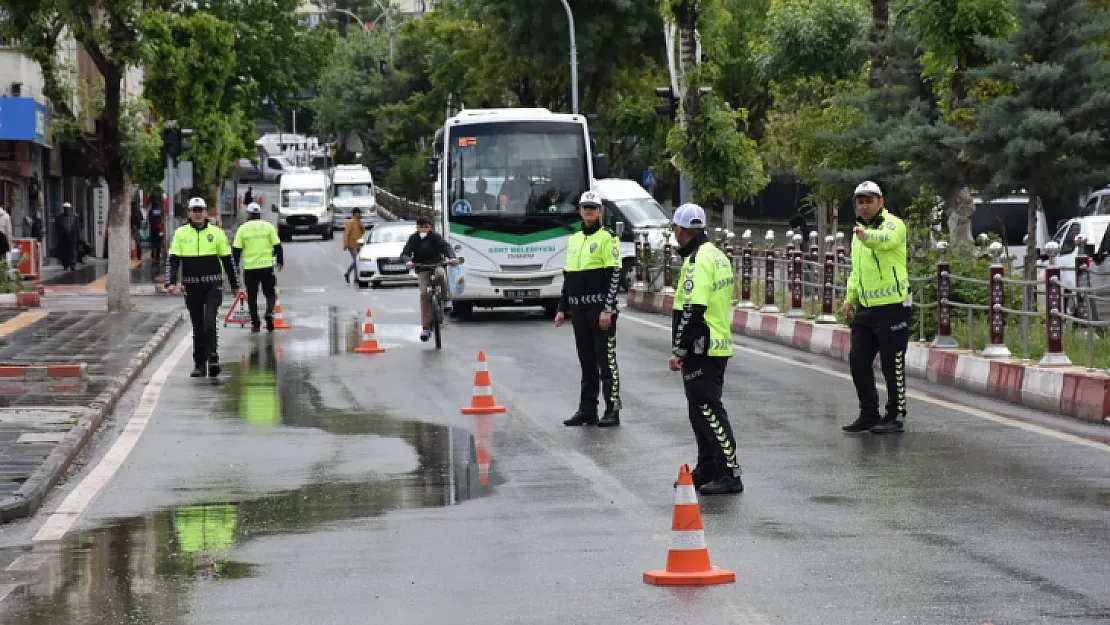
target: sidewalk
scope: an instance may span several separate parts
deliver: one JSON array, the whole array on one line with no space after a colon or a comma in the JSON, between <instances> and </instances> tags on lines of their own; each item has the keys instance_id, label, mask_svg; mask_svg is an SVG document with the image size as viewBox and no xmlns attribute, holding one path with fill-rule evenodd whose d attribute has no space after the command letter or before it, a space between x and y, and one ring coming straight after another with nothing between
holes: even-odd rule
<instances>
[{"instance_id":1,"label":"sidewalk","mask_svg":"<svg viewBox=\"0 0 1110 625\"><path fill-rule=\"evenodd\" d=\"M986 359L963 350L933 349L927 343L911 342L906 355L906 372L929 381L1044 411L1067 416L1091 423L1110 424L1110 376L1104 371L1089 372L1082 367L1043 367L1024 363L1019 359ZM817 324L807 320L786 318L783 314L765 314L752 310L736 310L733 315L732 332L778 343L812 353L831 357L848 362L851 330L838 324ZM673 296L634 287L628 293L628 306L632 309L669 315L673 306Z\"/></svg>"},{"instance_id":2,"label":"sidewalk","mask_svg":"<svg viewBox=\"0 0 1110 625\"><path fill-rule=\"evenodd\" d=\"M23 312L1 311L0 316L0 522L32 515L39 507L48 491L59 481L119 399L183 318L180 312L142 312L115 314L91 311L31 311Z\"/></svg>"},{"instance_id":3,"label":"sidewalk","mask_svg":"<svg viewBox=\"0 0 1110 625\"><path fill-rule=\"evenodd\" d=\"M94 294L105 293L107 289L107 259L86 259L86 263L71 271L66 271L59 265L44 266L41 280L28 283L42 289L43 294L60 293L87 293ZM153 294L157 288L161 288L161 275L165 271L159 266L157 273L148 254L143 259L130 261L130 283L132 294L138 295Z\"/></svg>"}]
</instances>

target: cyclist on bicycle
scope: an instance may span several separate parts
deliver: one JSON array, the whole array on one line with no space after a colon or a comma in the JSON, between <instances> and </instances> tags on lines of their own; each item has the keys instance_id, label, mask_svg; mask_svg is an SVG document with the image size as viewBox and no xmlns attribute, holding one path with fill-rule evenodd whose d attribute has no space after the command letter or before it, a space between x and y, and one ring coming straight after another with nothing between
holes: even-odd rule
<instances>
[{"instance_id":1,"label":"cyclist on bicycle","mask_svg":"<svg viewBox=\"0 0 1110 625\"><path fill-rule=\"evenodd\" d=\"M406 268L411 269L416 265L434 265L448 258L451 265L457 265L458 261L449 243L440 235L432 230L432 221L426 217L418 217L417 222L417 230L407 241L401 255L406 262ZM421 268L418 272L422 330L420 336L420 341L428 341L434 320L427 291L431 281L431 269ZM444 305L444 311L449 313L452 308L447 282L446 273L442 267L437 267L436 271L441 291L440 298Z\"/></svg>"}]
</instances>

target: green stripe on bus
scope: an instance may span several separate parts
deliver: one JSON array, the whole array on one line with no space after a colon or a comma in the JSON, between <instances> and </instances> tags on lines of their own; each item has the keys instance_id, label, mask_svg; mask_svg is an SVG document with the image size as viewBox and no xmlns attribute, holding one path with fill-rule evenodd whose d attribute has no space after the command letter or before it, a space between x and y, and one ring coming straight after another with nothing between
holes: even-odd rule
<instances>
[{"instance_id":1,"label":"green stripe on bus","mask_svg":"<svg viewBox=\"0 0 1110 625\"><path fill-rule=\"evenodd\" d=\"M457 223L449 223L450 233L513 245L525 245L570 235L572 232L566 227L557 227L526 234L513 234L477 228ZM576 231L580 229L580 222L569 224Z\"/></svg>"}]
</instances>

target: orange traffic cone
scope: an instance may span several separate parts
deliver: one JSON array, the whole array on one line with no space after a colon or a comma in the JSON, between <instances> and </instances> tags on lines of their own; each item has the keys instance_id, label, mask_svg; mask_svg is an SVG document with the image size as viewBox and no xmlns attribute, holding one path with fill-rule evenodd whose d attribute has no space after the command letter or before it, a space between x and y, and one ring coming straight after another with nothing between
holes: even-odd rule
<instances>
[{"instance_id":1,"label":"orange traffic cone","mask_svg":"<svg viewBox=\"0 0 1110 625\"><path fill-rule=\"evenodd\" d=\"M475 442L480 481L482 486L488 486L489 473L492 462L493 435L492 430L492 415L484 414L475 414L476 429Z\"/></svg>"},{"instance_id":2,"label":"orange traffic cone","mask_svg":"<svg viewBox=\"0 0 1110 625\"><path fill-rule=\"evenodd\" d=\"M471 405L462 408L462 413L472 415L501 413L506 411L504 406L495 405L490 377L488 371L486 358L484 351L480 351L478 357L478 366L475 376L474 390Z\"/></svg>"},{"instance_id":3,"label":"orange traffic cone","mask_svg":"<svg viewBox=\"0 0 1110 625\"><path fill-rule=\"evenodd\" d=\"M275 297L274 320L274 329L290 329L291 325L284 320L282 308L280 302L280 291L275 291Z\"/></svg>"},{"instance_id":4,"label":"orange traffic cone","mask_svg":"<svg viewBox=\"0 0 1110 625\"><path fill-rule=\"evenodd\" d=\"M355 353L382 353L386 350L378 344L376 337L374 324L371 320L372 314L370 309L367 309L363 328L361 345L354 349Z\"/></svg>"},{"instance_id":5,"label":"orange traffic cone","mask_svg":"<svg viewBox=\"0 0 1110 625\"><path fill-rule=\"evenodd\" d=\"M643 573L644 582L655 585L682 586L701 586L736 582L734 572L714 567L711 564L692 475L688 464L682 464L676 489L670 546L665 570L654 570Z\"/></svg>"}]
</instances>

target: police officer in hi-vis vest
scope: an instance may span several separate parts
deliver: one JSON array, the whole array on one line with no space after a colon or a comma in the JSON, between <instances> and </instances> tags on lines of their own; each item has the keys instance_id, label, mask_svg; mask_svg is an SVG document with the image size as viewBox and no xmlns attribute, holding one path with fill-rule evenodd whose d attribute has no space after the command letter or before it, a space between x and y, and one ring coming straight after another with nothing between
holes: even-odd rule
<instances>
[{"instance_id":1,"label":"police officer in hi-vis vest","mask_svg":"<svg viewBox=\"0 0 1110 625\"><path fill-rule=\"evenodd\" d=\"M744 490L732 426L722 400L725 369L733 352L731 322L735 277L730 260L708 240L705 230L707 223L705 212L699 205L687 203L680 206L674 213L675 238L679 246L678 253L684 260L674 298L672 329L673 339L673 355L669 363L671 371L681 371L688 404L688 414L695 436L698 453L697 462L692 474L695 486L704 495L734 494Z\"/></svg>"},{"instance_id":2,"label":"police officer in hi-vis vest","mask_svg":"<svg viewBox=\"0 0 1110 625\"><path fill-rule=\"evenodd\" d=\"M851 249L851 272L848 280L847 295L841 311L845 320L851 318L850 367L859 402L860 412L858 418L841 429L851 433L868 431L873 434L903 433L906 414L905 355L908 345L912 316L907 261L907 230L903 221L886 210L880 186L871 181L863 181L854 192L857 218ZM885 415L881 417L873 367L876 354L881 356L881 367L886 381L888 397Z\"/></svg>"},{"instance_id":3,"label":"police officer in hi-vis vest","mask_svg":"<svg viewBox=\"0 0 1110 625\"><path fill-rule=\"evenodd\" d=\"M563 325L566 311L570 311L577 352L582 371L580 400L577 412L563 423L567 426L596 425L603 427L619 426L620 395L616 347L617 297L620 278L620 242L615 234L601 225L602 205L600 196L592 191L585 191L578 202L583 222L582 230L572 235L568 243L563 288L555 321L557 328ZM603 398L606 408L602 418L598 418L597 399L599 390L603 390Z\"/></svg>"},{"instance_id":4,"label":"police officer in hi-vis vest","mask_svg":"<svg viewBox=\"0 0 1110 625\"><path fill-rule=\"evenodd\" d=\"M190 198L188 206L188 222L176 230L168 255L166 288L172 295L178 292L178 267L181 271L180 281L184 287L186 304L192 324L195 368L190 377L217 377L221 371L218 352L218 327L217 318L222 299L222 286L225 274L233 292L239 291L239 284L226 234L221 228L208 222L206 204L201 197Z\"/></svg>"},{"instance_id":5,"label":"police officer in hi-vis vest","mask_svg":"<svg viewBox=\"0 0 1110 625\"><path fill-rule=\"evenodd\" d=\"M232 247L233 258L236 265L242 267L248 307L252 323L252 333L260 333L261 321L258 314L257 296L260 285L266 300L266 307L264 317L267 331L274 332L274 320L273 316L276 300L276 284L275 265L277 271L281 271L283 264L283 251L278 233L273 225L261 218L261 207L256 203L250 203L246 208L247 220L237 229Z\"/></svg>"}]
</instances>

